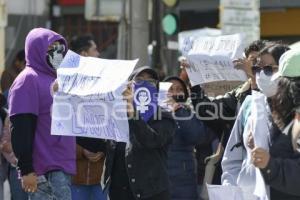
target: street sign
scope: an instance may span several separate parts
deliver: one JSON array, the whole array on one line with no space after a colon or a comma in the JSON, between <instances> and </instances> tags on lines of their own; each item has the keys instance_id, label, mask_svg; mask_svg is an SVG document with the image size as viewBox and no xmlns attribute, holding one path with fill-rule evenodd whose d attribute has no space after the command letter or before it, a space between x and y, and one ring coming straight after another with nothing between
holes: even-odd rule
<instances>
[{"instance_id":1,"label":"street sign","mask_svg":"<svg viewBox=\"0 0 300 200\"><path fill-rule=\"evenodd\" d=\"M253 9L259 9L259 2L256 0L221 0L220 2L223 7L236 8Z\"/></svg>"},{"instance_id":2,"label":"street sign","mask_svg":"<svg viewBox=\"0 0 300 200\"><path fill-rule=\"evenodd\" d=\"M178 50L179 45L177 41L168 41L167 44L167 48L171 50Z\"/></svg>"},{"instance_id":3,"label":"street sign","mask_svg":"<svg viewBox=\"0 0 300 200\"><path fill-rule=\"evenodd\" d=\"M246 36L246 44L250 44L251 42L260 39L260 12L259 10L260 4L259 0L220 0L220 22L221 26L222 34L227 34L244 33Z\"/></svg>"},{"instance_id":4,"label":"street sign","mask_svg":"<svg viewBox=\"0 0 300 200\"><path fill-rule=\"evenodd\" d=\"M234 9L224 9L223 13L222 22L220 23L225 24L231 24L247 26L255 25L259 24L260 20L260 12L257 10L252 10Z\"/></svg>"},{"instance_id":5,"label":"street sign","mask_svg":"<svg viewBox=\"0 0 300 200\"><path fill-rule=\"evenodd\" d=\"M90 20L110 21L119 21L121 17L122 13L122 0L86 0L85 3L85 19Z\"/></svg>"}]
</instances>

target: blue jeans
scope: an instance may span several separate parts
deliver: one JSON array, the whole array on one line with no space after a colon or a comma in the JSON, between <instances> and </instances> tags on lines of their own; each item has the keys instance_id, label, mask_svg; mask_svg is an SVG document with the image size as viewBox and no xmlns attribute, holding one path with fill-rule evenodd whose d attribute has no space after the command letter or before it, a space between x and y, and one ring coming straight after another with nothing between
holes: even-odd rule
<instances>
[{"instance_id":1,"label":"blue jeans","mask_svg":"<svg viewBox=\"0 0 300 200\"><path fill-rule=\"evenodd\" d=\"M0 160L1 158L0 165L0 200L4 200L4 183L7 177L7 172L8 166L7 162L2 162L3 160L3 158L0 154Z\"/></svg>"},{"instance_id":2,"label":"blue jeans","mask_svg":"<svg viewBox=\"0 0 300 200\"><path fill-rule=\"evenodd\" d=\"M71 182L71 176L61 171L53 171L48 173L44 176L39 176L38 181L38 187L37 192L30 194L29 197L30 200L71 200L71 188L70 190Z\"/></svg>"},{"instance_id":3,"label":"blue jeans","mask_svg":"<svg viewBox=\"0 0 300 200\"><path fill-rule=\"evenodd\" d=\"M21 181L18 177L18 172L16 168L11 166L10 165L9 172L9 181L11 193L11 196L12 200L28 200L28 194L23 190L21 185Z\"/></svg>"},{"instance_id":4,"label":"blue jeans","mask_svg":"<svg viewBox=\"0 0 300 200\"><path fill-rule=\"evenodd\" d=\"M103 193L100 183L96 185L87 185L89 186L83 185L73 185L71 186L72 194L72 200L107 200L107 196L106 192Z\"/></svg>"},{"instance_id":5,"label":"blue jeans","mask_svg":"<svg viewBox=\"0 0 300 200\"><path fill-rule=\"evenodd\" d=\"M4 200L4 183L1 179L0 186L0 200Z\"/></svg>"}]
</instances>

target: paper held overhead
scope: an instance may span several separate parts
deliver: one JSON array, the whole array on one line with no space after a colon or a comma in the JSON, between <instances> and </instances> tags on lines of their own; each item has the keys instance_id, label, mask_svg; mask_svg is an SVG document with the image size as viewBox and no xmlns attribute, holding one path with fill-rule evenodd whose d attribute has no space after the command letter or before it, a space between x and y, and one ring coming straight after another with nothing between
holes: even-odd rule
<instances>
[{"instance_id":1,"label":"paper held overhead","mask_svg":"<svg viewBox=\"0 0 300 200\"><path fill-rule=\"evenodd\" d=\"M199 37L195 39L189 43L186 43L184 54L188 61L189 65L187 72L192 85L196 85L206 83L217 81L243 81L247 80L247 76L242 70L238 70L234 69L233 60L239 58L243 58L243 53L245 46L243 42L244 40L244 34L235 34L233 35L226 35L214 37Z\"/></svg>"}]
</instances>

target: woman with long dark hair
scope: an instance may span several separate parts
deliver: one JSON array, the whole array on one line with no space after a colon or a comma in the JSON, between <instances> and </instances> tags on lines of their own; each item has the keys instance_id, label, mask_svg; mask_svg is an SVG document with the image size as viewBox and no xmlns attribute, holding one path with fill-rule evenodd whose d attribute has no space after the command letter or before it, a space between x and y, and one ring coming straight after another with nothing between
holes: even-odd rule
<instances>
[{"instance_id":1,"label":"woman with long dark hair","mask_svg":"<svg viewBox=\"0 0 300 200\"><path fill-rule=\"evenodd\" d=\"M272 142L269 152L262 148L254 148L251 154L251 158L254 165L259 168L265 181L270 187L270 196L272 200L296 200L300 199L300 192L299 188L300 182L300 158L299 147L297 143L299 136L297 133L295 138L292 133L293 131L294 118L297 109L300 105L300 50L290 50L283 55L280 61L279 70L276 74L272 76L272 81L278 81L277 93L272 98L272 116L275 123L272 133Z\"/></svg>"},{"instance_id":2,"label":"woman with long dark hair","mask_svg":"<svg viewBox=\"0 0 300 200\"><path fill-rule=\"evenodd\" d=\"M256 181L255 168L251 163L251 150L254 146L249 144L248 139L256 129L258 123L263 125L264 134L261 134L258 142L264 141L268 141L270 137L270 130L272 126L271 112L272 108L270 99L276 94L277 86L277 81L271 81L272 75L277 72L279 63L280 56L290 49L286 45L273 43L261 50L255 66L253 66L252 70L255 77L259 92L255 93L252 90L252 95L248 95L241 107L228 141L224 154L222 162L222 168L223 172L222 177L222 185L238 186L242 190L243 196L245 200L258 200L266 198L267 192L259 198L254 193ZM257 117L257 112L253 111L258 109L258 105L265 109L260 109L261 115L259 120Z\"/></svg>"}]
</instances>

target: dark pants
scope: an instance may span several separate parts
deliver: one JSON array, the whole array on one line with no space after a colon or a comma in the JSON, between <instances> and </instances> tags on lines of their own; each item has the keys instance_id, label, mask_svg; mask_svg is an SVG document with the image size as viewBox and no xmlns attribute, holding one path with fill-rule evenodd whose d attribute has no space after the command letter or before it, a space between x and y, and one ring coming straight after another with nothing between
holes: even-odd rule
<instances>
[{"instance_id":1,"label":"dark pants","mask_svg":"<svg viewBox=\"0 0 300 200\"><path fill-rule=\"evenodd\" d=\"M129 188L119 189L119 188L117 189L111 188L109 194L110 200L138 200L138 198L135 198L130 189ZM142 200L170 200L170 195L168 191L164 191L154 196L147 198L142 198Z\"/></svg>"},{"instance_id":2,"label":"dark pants","mask_svg":"<svg viewBox=\"0 0 300 200\"><path fill-rule=\"evenodd\" d=\"M21 179L18 178L18 172L16 168L10 165L9 170L9 180L11 195L11 199L14 200L28 200L28 195L22 188L21 183Z\"/></svg>"}]
</instances>

